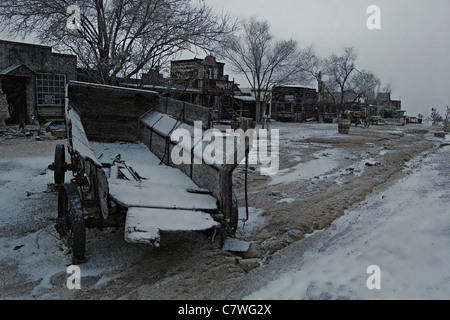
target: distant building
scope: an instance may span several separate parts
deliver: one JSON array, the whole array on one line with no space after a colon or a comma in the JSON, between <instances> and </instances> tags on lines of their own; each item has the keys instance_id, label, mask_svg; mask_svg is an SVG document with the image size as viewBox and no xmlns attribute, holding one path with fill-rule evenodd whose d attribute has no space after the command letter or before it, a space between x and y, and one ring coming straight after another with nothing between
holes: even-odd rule
<instances>
[{"instance_id":1,"label":"distant building","mask_svg":"<svg viewBox=\"0 0 450 320\"><path fill-rule=\"evenodd\" d=\"M0 100L5 97L8 104L10 118L5 123L32 123L34 117L39 117L41 121L56 120L64 119L64 108L65 86L68 81L77 79L77 61L76 56L63 54L53 53L51 47L46 46L22 43L0 40Z\"/></svg>"},{"instance_id":2,"label":"distant building","mask_svg":"<svg viewBox=\"0 0 450 320\"><path fill-rule=\"evenodd\" d=\"M170 81L170 85L178 96L178 99L207 107L213 110L213 113L216 119L231 118L232 114L232 98L234 94L235 86L234 81L229 81L229 76L224 74L224 68L225 64L217 61L214 56L208 56L204 59L197 58L186 60L171 61Z\"/></svg>"},{"instance_id":3,"label":"distant building","mask_svg":"<svg viewBox=\"0 0 450 320\"><path fill-rule=\"evenodd\" d=\"M240 116L256 120L256 97L257 93L251 88L236 88L233 99L233 110L235 115L239 117ZM267 109L268 105L270 105L271 95L271 90L261 92L260 102L263 107Z\"/></svg>"},{"instance_id":4,"label":"distant building","mask_svg":"<svg viewBox=\"0 0 450 320\"><path fill-rule=\"evenodd\" d=\"M204 59L196 58L192 59L171 61L170 78L164 78L158 68L151 71L147 74L142 75L142 79L130 79L122 82L121 85L131 87L137 87L141 89L156 91L163 96L170 97L185 102L199 105L210 108L215 119L229 119L233 116L232 103L232 98L236 89L236 84L229 80L229 76L224 74L224 69L225 63L217 62L214 56L208 56Z\"/></svg>"},{"instance_id":5,"label":"distant building","mask_svg":"<svg viewBox=\"0 0 450 320\"><path fill-rule=\"evenodd\" d=\"M275 86L272 90L272 118L278 121L303 122L309 119L318 117L318 92L314 89L297 86Z\"/></svg>"},{"instance_id":6,"label":"distant building","mask_svg":"<svg viewBox=\"0 0 450 320\"><path fill-rule=\"evenodd\" d=\"M346 110L350 110L361 107L367 104L367 99L354 92L350 92L346 91L343 95L342 104L342 109L341 106L341 102L342 92L329 92L325 93L325 99L326 103L325 114L332 114L336 116L341 112Z\"/></svg>"},{"instance_id":7,"label":"distant building","mask_svg":"<svg viewBox=\"0 0 450 320\"><path fill-rule=\"evenodd\" d=\"M256 98L252 96L248 95L235 95L233 98L233 111L236 116L240 116L253 119L255 120L256 118Z\"/></svg>"},{"instance_id":8,"label":"distant building","mask_svg":"<svg viewBox=\"0 0 450 320\"><path fill-rule=\"evenodd\" d=\"M391 100L391 93L379 93L374 103L377 108L378 115L384 118L403 118L406 112L405 110L402 110L402 102L399 100Z\"/></svg>"}]
</instances>

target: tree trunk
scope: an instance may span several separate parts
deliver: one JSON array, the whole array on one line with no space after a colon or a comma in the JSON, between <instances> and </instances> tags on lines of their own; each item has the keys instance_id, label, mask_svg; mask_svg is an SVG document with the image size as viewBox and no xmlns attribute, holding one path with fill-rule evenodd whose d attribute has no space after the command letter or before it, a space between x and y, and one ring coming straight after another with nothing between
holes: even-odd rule
<instances>
[{"instance_id":1,"label":"tree trunk","mask_svg":"<svg viewBox=\"0 0 450 320\"><path fill-rule=\"evenodd\" d=\"M262 124L262 105L259 99L257 97L256 104L256 117L255 121L259 124Z\"/></svg>"}]
</instances>

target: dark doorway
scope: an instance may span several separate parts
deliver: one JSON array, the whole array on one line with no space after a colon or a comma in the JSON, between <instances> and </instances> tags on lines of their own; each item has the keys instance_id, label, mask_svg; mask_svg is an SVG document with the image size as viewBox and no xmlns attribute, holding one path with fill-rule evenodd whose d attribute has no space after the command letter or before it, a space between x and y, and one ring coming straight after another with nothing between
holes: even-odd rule
<instances>
[{"instance_id":1,"label":"dark doorway","mask_svg":"<svg viewBox=\"0 0 450 320\"><path fill-rule=\"evenodd\" d=\"M2 82L2 91L6 94L9 107L9 111L11 118L6 121L7 124L14 124L27 123L28 118L26 93L27 77L10 76L8 75L3 77Z\"/></svg>"}]
</instances>

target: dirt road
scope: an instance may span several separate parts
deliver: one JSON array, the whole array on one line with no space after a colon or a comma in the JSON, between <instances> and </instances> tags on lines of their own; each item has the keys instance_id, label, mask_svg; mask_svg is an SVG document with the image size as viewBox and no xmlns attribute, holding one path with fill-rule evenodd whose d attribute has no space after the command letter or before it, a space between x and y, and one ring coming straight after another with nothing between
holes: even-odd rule
<instances>
[{"instance_id":1,"label":"dirt road","mask_svg":"<svg viewBox=\"0 0 450 320\"><path fill-rule=\"evenodd\" d=\"M161 249L127 244L124 240L123 229L87 230L87 262L81 266L81 290L69 290L65 284L69 276L66 271L71 262L68 250L59 239L54 227L57 192L52 186L53 173L46 167L53 162L54 146L65 141L36 141L32 138L0 137L0 265L2 271L0 278L0 299L221 299L239 296L236 292L240 282L256 273L259 266L270 263L273 255L316 230L326 228L347 209L364 200L373 190L384 188L405 174L402 169L412 161L418 161L440 143L433 134L438 128L417 125L397 126L373 126L367 129L352 127L349 135L337 134L337 125L323 124L276 124L271 129L280 129L280 172L275 176L261 176L258 166L250 166L249 187L250 220L244 225L241 221L237 237L252 243L249 251L242 255L221 250L221 239L211 233L180 234L163 237ZM244 218L244 172L242 166L236 170L234 179L241 213Z\"/></svg>"}]
</instances>

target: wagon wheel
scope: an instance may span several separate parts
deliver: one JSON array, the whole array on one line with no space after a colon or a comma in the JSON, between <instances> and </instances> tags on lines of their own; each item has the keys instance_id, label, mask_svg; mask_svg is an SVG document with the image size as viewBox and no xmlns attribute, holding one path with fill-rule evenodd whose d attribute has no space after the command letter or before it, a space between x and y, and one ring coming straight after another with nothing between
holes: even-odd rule
<instances>
[{"instance_id":1,"label":"wagon wheel","mask_svg":"<svg viewBox=\"0 0 450 320\"><path fill-rule=\"evenodd\" d=\"M65 156L65 146L61 144L58 144L55 149L54 167L54 181L56 185L62 185L64 182L66 169Z\"/></svg>"},{"instance_id":2,"label":"wagon wheel","mask_svg":"<svg viewBox=\"0 0 450 320\"><path fill-rule=\"evenodd\" d=\"M80 263L84 261L85 253L85 249L86 235L83 210L81 200L75 183L69 183L71 184L66 184L60 187L58 198L58 219L55 227L62 238L72 250L74 264Z\"/></svg>"}]
</instances>

